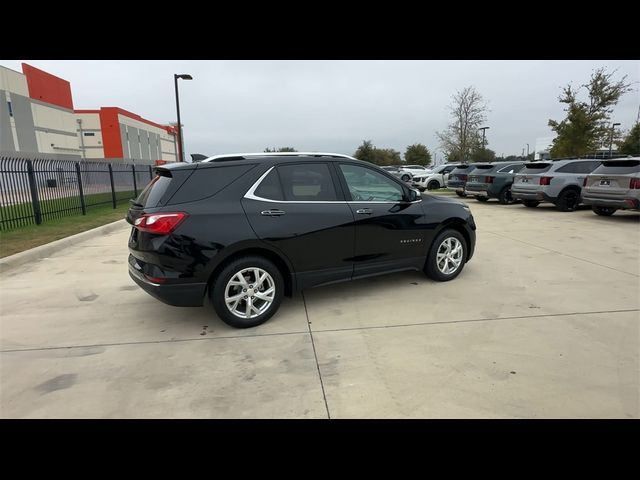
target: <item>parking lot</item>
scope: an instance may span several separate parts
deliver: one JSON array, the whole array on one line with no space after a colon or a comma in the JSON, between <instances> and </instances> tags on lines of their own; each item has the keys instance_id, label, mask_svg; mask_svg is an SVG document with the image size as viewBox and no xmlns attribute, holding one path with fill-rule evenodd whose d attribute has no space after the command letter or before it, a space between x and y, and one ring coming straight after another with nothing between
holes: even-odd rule
<instances>
[{"instance_id":1,"label":"parking lot","mask_svg":"<svg viewBox=\"0 0 640 480\"><path fill-rule=\"evenodd\" d=\"M456 280L437 284L418 272L396 274L309 290L285 300L278 314L260 328L234 330L217 319L211 307L181 308L166 306L140 290L127 275L127 225L99 239L88 241L0 276L2 323L0 333L0 416L4 418L192 418L640 418L640 214L620 211L611 217L599 217L586 209L564 214L545 204L534 209L468 200L478 224L476 255Z\"/></svg>"}]
</instances>

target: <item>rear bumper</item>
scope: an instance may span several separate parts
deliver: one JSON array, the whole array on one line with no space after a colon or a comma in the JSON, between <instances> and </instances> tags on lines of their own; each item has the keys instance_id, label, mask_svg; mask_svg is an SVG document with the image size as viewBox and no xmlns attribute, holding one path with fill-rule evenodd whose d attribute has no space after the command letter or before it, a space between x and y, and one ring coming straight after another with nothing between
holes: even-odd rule
<instances>
[{"instance_id":1,"label":"rear bumper","mask_svg":"<svg viewBox=\"0 0 640 480\"><path fill-rule=\"evenodd\" d=\"M597 196L591 196L585 193L582 199L583 203L587 205L597 206L608 207L619 209L640 209L640 200L633 198L623 198L609 199Z\"/></svg>"},{"instance_id":2,"label":"rear bumper","mask_svg":"<svg viewBox=\"0 0 640 480\"><path fill-rule=\"evenodd\" d=\"M206 288L206 283L168 284L167 285L155 283L146 278L142 273L135 269L133 265L129 262L129 275L145 292L166 304L174 306L184 306L197 307L203 305L203 300Z\"/></svg>"},{"instance_id":3,"label":"rear bumper","mask_svg":"<svg viewBox=\"0 0 640 480\"><path fill-rule=\"evenodd\" d=\"M555 203L557 199L556 197L552 197L541 191L524 191L512 188L511 190L512 198L515 200L532 200L540 202L546 202Z\"/></svg>"}]
</instances>

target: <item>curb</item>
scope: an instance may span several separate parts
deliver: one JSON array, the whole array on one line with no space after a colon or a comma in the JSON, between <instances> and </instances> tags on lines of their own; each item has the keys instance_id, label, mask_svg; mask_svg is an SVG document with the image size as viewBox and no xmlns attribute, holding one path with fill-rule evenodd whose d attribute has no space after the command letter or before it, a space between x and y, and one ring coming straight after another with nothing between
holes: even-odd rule
<instances>
[{"instance_id":1,"label":"curb","mask_svg":"<svg viewBox=\"0 0 640 480\"><path fill-rule=\"evenodd\" d=\"M127 221L123 219L108 224L67 237L9 256L0 259L0 274L27 263L45 258L72 245L109 233L127 225Z\"/></svg>"}]
</instances>

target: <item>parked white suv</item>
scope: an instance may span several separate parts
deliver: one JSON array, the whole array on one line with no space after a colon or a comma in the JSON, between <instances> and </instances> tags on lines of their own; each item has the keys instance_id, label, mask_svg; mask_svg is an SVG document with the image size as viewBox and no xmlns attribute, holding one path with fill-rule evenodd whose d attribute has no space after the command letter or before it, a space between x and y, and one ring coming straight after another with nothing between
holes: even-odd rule
<instances>
[{"instance_id":1,"label":"parked white suv","mask_svg":"<svg viewBox=\"0 0 640 480\"><path fill-rule=\"evenodd\" d=\"M418 188L420 191L444 188L449 177L450 172L452 171L461 164L444 164L433 169L430 173L416 174L412 180L412 185Z\"/></svg>"},{"instance_id":2,"label":"parked white suv","mask_svg":"<svg viewBox=\"0 0 640 480\"><path fill-rule=\"evenodd\" d=\"M398 167L401 171L411 175L411 177L419 176L423 176L428 173L431 173L431 170L426 167L419 165L402 165ZM402 180L406 182L410 180L410 177L406 178L402 177Z\"/></svg>"}]
</instances>

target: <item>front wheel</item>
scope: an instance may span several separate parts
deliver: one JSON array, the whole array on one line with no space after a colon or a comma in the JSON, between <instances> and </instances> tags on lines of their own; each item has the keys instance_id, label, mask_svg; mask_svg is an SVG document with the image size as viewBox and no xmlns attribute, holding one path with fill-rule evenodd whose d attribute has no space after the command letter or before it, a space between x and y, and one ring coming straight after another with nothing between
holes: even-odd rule
<instances>
[{"instance_id":1,"label":"front wheel","mask_svg":"<svg viewBox=\"0 0 640 480\"><path fill-rule=\"evenodd\" d=\"M464 192L462 192L456 191L456 193L459 197L463 197L463 198L467 196Z\"/></svg>"},{"instance_id":2,"label":"front wheel","mask_svg":"<svg viewBox=\"0 0 640 480\"><path fill-rule=\"evenodd\" d=\"M439 189L440 187L440 185L438 181L437 180L433 180L428 183L427 188L428 190L432 190Z\"/></svg>"},{"instance_id":3,"label":"front wheel","mask_svg":"<svg viewBox=\"0 0 640 480\"><path fill-rule=\"evenodd\" d=\"M405 174L401 176L401 180L405 182L407 182L412 178L409 175Z\"/></svg>"},{"instance_id":4,"label":"front wheel","mask_svg":"<svg viewBox=\"0 0 640 480\"><path fill-rule=\"evenodd\" d=\"M224 267L215 279L210 289L210 297L214 308L219 317L227 324L236 328L248 328L257 326L265 322L276 313L282 300L284 288L284 282L280 270L270 261L260 256L247 256L234 260Z\"/></svg>"},{"instance_id":5,"label":"front wheel","mask_svg":"<svg viewBox=\"0 0 640 480\"><path fill-rule=\"evenodd\" d=\"M487 202L489 200L488 197L476 196L475 195L475 199L478 201L483 202Z\"/></svg>"},{"instance_id":6,"label":"front wheel","mask_svg":"<svg viewBox=\"0 0 640 480\"><path fill-rule=\"evenodd\" d=\"M537 207L540 203L539 201L533 200L524 200L523 203L526 207L533 208Z\"/></svg>"},{"instance_id":7,"label":"front wheel","mask_svg":"<svg viewBox=\"0 0 640 480\"><path fill-rule=\"evenodd\" d=\"M463 235L459 231L451 229L446 229L437 236L433 243L426 261L424 270L427 276L434 280L443 282L451 280L457 277L461 272L464 267L467 251L467 245Z\"/></svg>"},{"instance_id":8,"label":"front wheel","mask_svg":"<svg viewBox=\"0 0 640 480\"><path fill-rule=\"evenodd\" d=\"M593 206L592 208L593 212L600 216L609 216L613 215L616 211L617 209L611 207Z\"/></svg>"}]
</instances>

